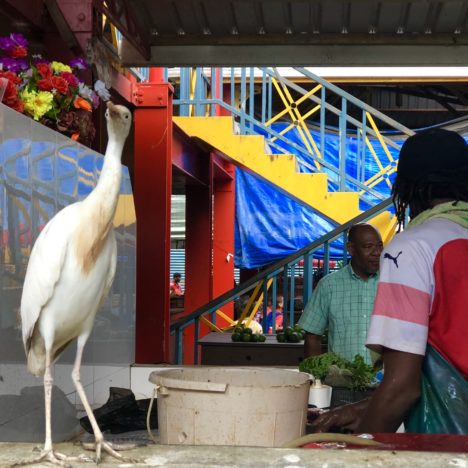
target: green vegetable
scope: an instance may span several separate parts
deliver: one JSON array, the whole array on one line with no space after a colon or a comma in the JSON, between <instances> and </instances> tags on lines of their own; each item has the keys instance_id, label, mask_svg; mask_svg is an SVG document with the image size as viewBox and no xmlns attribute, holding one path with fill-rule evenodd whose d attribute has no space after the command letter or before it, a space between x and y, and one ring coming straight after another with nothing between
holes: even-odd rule
<instances>
[{"instance_id":1,"label":"green vegetable","mask_svg":"<svg viewBox=\"0 0 468 468\"><path fill-rule=\"evenodd\" d=\"M233 333L231 336L231 340L235 342L238 342L242 340L242 335L239 333Z\"/></svg>"},{"instance_id":2,"label":"green vegetable","mask_svg":"<svg viewBox=\"0 0 468 468\"><path fill-rule=\"evenodd\" d=\"M345 366L346 360L334 353L325 353L320 355L307 358L300 362L299 367L299 371L306 372L314 375L314 377L323 381L327 375L329 367L332 365L336 365L339 367Z\"/></svg>"},{"instance_id":3,"label":"green vegetable","mask_svg":"<svg viewBox=\"0 0 468 468\"><path fill-rule=\"evenodd\" d=\"M374 378L375 374L373 367L365 363L364 359L361 355L356 355L349 369L352 373L352 390L362 390L368 388L372 382Z\"/></svg>"},{"instance_id":4,"label":"green vegetable","mask_svg":"<svg viewBox=\"0 0 468 468\"><path fill-rule=\"evenodd\" d=\"M286 335L289 342L295 343L299 343L301 341L302 337L302 336L298 334L298 333L294 331L294 332L289 335Z\"/></svg>"},{"instance_id":5,"label":"green vegetable","mask_svg":"<svg viewBox=\"0 0 468 468\"><path fill-rule=\"evenodd\" d=\"M286 340L285 334L282 332L278 333L277 333L276 337L278 342L285 342Z\"/></svg>"},{"instance_id":6,"label":"green vegetable","mask_svg":"<svg viewBox=\"0 0 468 468\"><path fill-rule=\"evenodd\" d=\"M330 366L335 366L340 369L349 371L351 374L351 389L356 390L368 389L374 378L375 372L372 366L366 364L362 356L356 355L353 361L351 362L334 353L325 353L320 355L307 358L302 361L299 365L299 370L305 372L313 374L315 378L324 381L328 374Z\"/></svg>"}]
</instances>

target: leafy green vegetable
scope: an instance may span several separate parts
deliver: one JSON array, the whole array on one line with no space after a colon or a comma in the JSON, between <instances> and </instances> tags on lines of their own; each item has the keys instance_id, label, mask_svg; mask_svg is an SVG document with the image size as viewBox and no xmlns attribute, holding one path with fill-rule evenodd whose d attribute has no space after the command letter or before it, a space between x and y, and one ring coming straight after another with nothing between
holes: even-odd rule
<instances>
[{"instance_id":1,"label":"leafy green vegetable","mask_svg":"<svg viewBox=\"0 0 468 468\"><path fill-rule=\"evenodd\" d=\"M347 361L340 356L334 353L325 353L320 355L309 357L300 362L299 367L300 371L309 373L313 375L316 379L324 380L328 373L329 367L332 365L336 365L341 368L345 366Z\"/></svg>"},{"instance_id":2,"label":"leafy green vegetable","mask_svg":"<svg viewBox=\"0 0 468 468\"><path fill-rule=\"evenodd\" d=\"M346 371L347 374L351 373L351 382L350 387L354 390L364 390L370 386L374 378L375 372L372 366L366 364L362 356L356 355L353 361L351 362L334 353L325 353L320 355L307 358L302 361L299 365L299 370L305 372L313 374L315 378L324 381L328 374L331 366Z\"/></svg>"},{"instance_id":3,"label":"leafy green vegetable","mask_svg":"<svg viewBox=\"0 0 468 468\"><path fill-rule=\"evenodd\" d=\"M348 368L352 373L352 390L363 390L369 387L373 380L375 375L375 372L372 366L366 364L363 357L357 354L351 364Z\"/></svg>"}]
</instances>

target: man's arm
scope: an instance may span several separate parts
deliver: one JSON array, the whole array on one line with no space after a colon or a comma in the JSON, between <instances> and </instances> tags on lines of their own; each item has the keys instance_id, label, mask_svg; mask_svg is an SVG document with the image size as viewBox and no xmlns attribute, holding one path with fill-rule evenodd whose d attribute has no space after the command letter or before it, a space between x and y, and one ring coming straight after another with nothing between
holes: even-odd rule
<instances>
[{"instance_id":1,"label":"man's arm","mask_svg":"<svg viewBox=\"0 0 468 468\"><path fill-rule=\"evenodd\" d=\"M395 432L403 421L408 412L420 397L420 390L421 368L424 357L425 356L393 350L385 347L383 352L384 368L384 376L383 380L371 399L356 431L373 433L382 432Z\"/></svg>"},{"instance_id":2,"label":"man's arm","mask_svg":"<svg viewBox=\"0 0 468 468\"><path fill-rule=\"evenodd\" d=\"M410 408L418 400L420 391L420 378L423 356L384 348L383 354L385 369L384 379L371 398L360 402L339 407L321 415L312 425L314 432L327 432L331 429L348 430L357 433L395 432L403 421Z\"/></svg>"},{"instance_id":3,"label":"man's arm","mask_svg":"<svg viewBox=\"0 0 468 468\"><path fill-rule=\"evenodd\" d=\"M307 332L305 336L304 343L304 358L317 355L322 354L321 347L321 336Z\"/></svg>"}]
</instances>

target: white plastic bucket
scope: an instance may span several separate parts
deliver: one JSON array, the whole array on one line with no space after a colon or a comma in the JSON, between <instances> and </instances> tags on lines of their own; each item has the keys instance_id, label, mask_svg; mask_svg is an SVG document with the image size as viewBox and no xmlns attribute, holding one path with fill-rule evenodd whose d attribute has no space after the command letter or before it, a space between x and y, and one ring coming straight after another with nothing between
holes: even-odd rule
<instances>
[{"instance_id":1,"label":"white plastic bucket","mask_svg":"<svg viewBox=\"0 0 468 468\"><path fill-rule=\"evenodd\" d=\"M304 434L307 415L307 407L310 384L308 374L277 369L218 367L199 368L193 367L152 373L149 380L158 386L158 421L160 440L162 444L258 446L269 447L278 447L291 440Z\"/></svg>"}]
</instances>

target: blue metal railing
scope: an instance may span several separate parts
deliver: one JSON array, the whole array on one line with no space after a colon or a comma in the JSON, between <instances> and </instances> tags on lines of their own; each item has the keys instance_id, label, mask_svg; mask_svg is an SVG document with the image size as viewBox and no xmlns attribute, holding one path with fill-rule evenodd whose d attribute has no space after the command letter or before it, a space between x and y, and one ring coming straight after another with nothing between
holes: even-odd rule
<instances>
[{"instance_id":1,"label":"blue metal railing","mask_svg":"<svg viewBox=\"0 0 468 468\"><path fill-rule=\"evenodd\" d=\"M272 152L281 153L296 153L299 172L326 172L329 177L329 190L354 191L359 192L362 210L369 208L389 195L391 184L390 178L396 171L396 155L403 140L414 132L361 101L338 87L315 75L305 68L293 68L296 77L288 79L280 75L276 68L251 68L210 69L202 68L191 69L181 68L179 73L172 77L173 81L178 82L179 96L173 101L181 116L205 116L216 115L216 110L222 108L235 117L241 134L263 133ZM338 139L338 157L334 159L327 156L327 145L334 134ZM396 132L399 136L388 137L379 131L377 122ZM230 89L229 96L224 96L215 90ZM278 108L277 102L282 102L284 108ZM353 159L353 170L348 164Z\"/></svg>"},{"instance_id":2,"label":"blue metal railing","mask_svg":"<svg viewBox=\"0 0 468 468\"><path fill-rule=\"evenodd\" d=\"M325 172L329 178L329 191L354 191L359 193L361 206L364 210L385 199L390 194L391 178L396 170L396 156L404 139L414 132L343 90L302 67L290 68L292 77L288 78L281 76L277 68L198 68L164 69L164 76L176 85L176 97L173 102L180 116L215 116L220 107L236 118L240 134L263 134L272 152L281 153L295 153L297 160L297 170L301 172ZM337 158L327 157L327 144L334 135L338 138ZM149 79L148 69L130 69L142 81ZM377 123L383 124L395 133L390 138L378 130ZM274 106L277 102L283 102L283 109ZM283 128L278 130L278 124L282 124ZM350 160L353 166L350 171Z\"/></svg>"}]
</instances>

